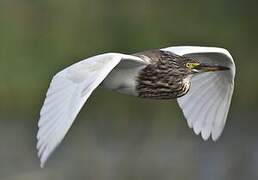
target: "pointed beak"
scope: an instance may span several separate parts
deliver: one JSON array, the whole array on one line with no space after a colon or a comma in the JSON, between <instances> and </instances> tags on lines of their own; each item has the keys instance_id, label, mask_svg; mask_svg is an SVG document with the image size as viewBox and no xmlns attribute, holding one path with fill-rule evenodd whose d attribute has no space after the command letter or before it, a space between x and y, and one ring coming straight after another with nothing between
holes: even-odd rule
<instances>
[{"instance_id":1,"label":"pointed beak","mask_svg":"<svg viewBox=\"0 0 258 180\"><path fill-rule=\"evenodd\" d=\"M215 71L219 71L230 70L230 68L223 66L218 65L214 65L202 63L195 67L196 71L197 70L205 72Z\"/></svg>"}]
</instances>

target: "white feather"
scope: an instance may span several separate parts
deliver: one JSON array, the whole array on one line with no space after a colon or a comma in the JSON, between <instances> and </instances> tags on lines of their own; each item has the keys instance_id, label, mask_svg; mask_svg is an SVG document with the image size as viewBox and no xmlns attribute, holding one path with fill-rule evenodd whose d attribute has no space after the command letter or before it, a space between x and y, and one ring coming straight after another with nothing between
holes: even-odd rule
<instances>
[{"instance_id":1,"label":"white feather","mask_svg":"<svg viewBox=\"0 0 258 180\"><path fill-rule=\"evenodd\" d=\"M52 80L49 88L42 108L40 114L40 118L38 124L39 130L37 136L38 141L37 145L38 153L41 163L41 167L43 167L48 158L62 140L69 129L80 110L90 95L102 82L105 87L127 94L136 95L135 88L136 83L135 78L141 68L145 67L149 63L138 57L116 53L108 53L89 58L73 65L63 70L55 75ZM201 133L203 139L207 139L211 136L214 141L219 137L224 127L233 91L234 86L235 66L232 58L226 49L218 48L183 46L161 49L173 52L179 55L183 55L197 58L203 61L209 61L229 67L231 71L205 73L195 76L191 79L191 86L189 91L185 96L178 98L178 102L187 120L189 127L193 128L196 134Z\"/></svg>"},{"instance_id":2,"label":"white feather","mask_svg":"<svg viewBox=\"0 0 258 180\"><path fill-rule=\"evenodd\" d=\"M38 155L40 158L42 168L50 155L62 140L69 129L80 110L93 91L106 77L117 64L122 60L133 61L141 63L141 59L137 57L133 56L115 53L108 53L106 54L98 55L79 62L63 70L55 75L52 80L49 88L42 108L40 114L40 118L38 124L39 129L37 136L38 141L37 143Z\"/></svg>"},{"instance_id":3,"label":"white feather","mask_svg":"<svg viewBox=\"0 0 258 180\"><path fill-rule=\"evenodd\" d=\"M217 140L221 134L223 130L226 120L234 88L235 66L233 59L227 50L220 48L209 47L187 46L177 46L161 49L172 52L176 54L196 58L201 61L205 62L209 62L228 67L231 69L227 71L220 71L207 73L203 73L192 77L191 82L191 86L189 92L184 96L177 99L179 105L182 110L190 128L193 128L194 132L197 134L201 133L202 139L207 140L211 136L213 140Z\"/></svg>"}]
</instances>

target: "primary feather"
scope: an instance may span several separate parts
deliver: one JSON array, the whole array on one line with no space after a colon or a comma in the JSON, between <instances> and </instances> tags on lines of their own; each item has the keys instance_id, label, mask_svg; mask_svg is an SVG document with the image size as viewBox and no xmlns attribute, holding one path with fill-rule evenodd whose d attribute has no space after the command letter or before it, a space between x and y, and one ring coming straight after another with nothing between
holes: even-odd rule
<instances>
[{"instance_id":1,"label":"primary feather","mask_svg":"<svg viewBox=\"0 0 258 180\"><path fill-rule=\"evenodd\" d=\"M54 76L51 82L42 108L40 112L40 118L38 124L39 129L37 135L38 143L37 141L38 156L40 157L41 167L43 167L48 158L62 140L72 124L80 110L91 94L100 84L107 88L115 91L140 97L142 96L137 90L143 81L140 75L144 76L145 87L142 95L145 97L146 93L152 94L156 91L155 97L161 97L161 92L154 88L162 88L163 95L161 99L165 97L171 98L180 97L177 100L190 128L192 128L196 134L200 134L206 140L211 136L213 140L218 139L221 134L225 124L229 108L234 87L235 66L232 58L227 50L220 48L189 46L177 46L162 49L148 51L131 55L116 53L108 53L95 56L84 60L72 65L58 73ZM167 66L182 60L188 60L185 57L195 58L201 61L225 66L231 70L202 73L179 80L172 77L174 72L183 72L180 65L174 66ZM179 91L179 88L184 94L178 94L167 96L168 93L173 94L175 90ZM172 62L169 55L173 56L175 61ZM170 51L172 54L167 53L163 51ZM154 85L150 81L154 79ZM155 70L156 65L159 65ZM153 72L148 71L153 69ZM174 83L179 82L179 84Z\"/></svg>"},{"instance_id":2,"label":"primary feather","mask_svg":"<svg viewBox=\"0 0 258 180\"><path fill-rule=\"evenodd\" d=\"M207 47L187 46L180 46L176 47L172 47L166 48L164 50L170 51L179 55L183 55L189 57L196 58L201 61L206 62L210 62L212 63L226 66L231 69L227 71L221 71L204 73L198 74L192 77L191 82L191 86L189 92L185 95L177 99L179 105L182 110L190 128L194 128L193 129L196 134L202 133L201 134L204 140L208 139L211 136L213 140L217 140L221 134L223 130L226 120L230 105L231 99L233 92L234 88L235 66L233 59L227 50L220 48Z\"/></svg>"},{"instance_id":3,"label":"primary feather","mask_svg":"<svg viewBox=\"0 0 258 180\"><path fill-rule=\"evenodd\" d=\"M52 80L46 96L46 98L40 113L40 119L38 123L39 130L37 136L38 141L37 145L38 153L41 163L42 168L49 156L57 146L60 143L71 126L75 118L82 107L95 88L100 84L115 66L122 60L141 61L138 57L115 53L108 53L89 58L73 65L63 70L55 75Z\"/></svg>"}]
</instances>

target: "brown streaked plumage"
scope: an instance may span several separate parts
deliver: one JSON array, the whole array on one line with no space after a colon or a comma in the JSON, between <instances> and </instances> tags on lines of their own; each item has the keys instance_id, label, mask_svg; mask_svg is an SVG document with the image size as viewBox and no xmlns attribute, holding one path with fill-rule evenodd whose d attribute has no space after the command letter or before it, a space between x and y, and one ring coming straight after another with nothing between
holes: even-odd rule
<instances>
[{"instance_id":1,"label":"brown streaked plumage","mask_svg":"<svg viewBox=\"0 0 258 180\"><path fill-rule=\"evenodd\" d=\"M185 63L189 62L190 59L192 63L196 61L183 56L180 56L168 51L155 50L151 50L136 54L135 55L143 59L147 60L150 64L148 65L140 71L137 80L136 90L139 97L147 98L160 99L169 99L181 97L187 93L190 87L190 79L189 75L192 72L187 68L185 67Z\"/></svg>"},{"instance_id":2,"label":"brown streaked plumage","mask_svg":"<svg viewBox=\"0 0 258 180\"><path fill-rule=\"evenodd\" d=\"M213 140L217 140L221 134L224 127L232 96L234 87L235 67L234 61L227 50L220 48L207 47L185 46L177 46L147 51L130 55L119 53L105 53L88 58L72 65L57 73L53 78L48 89L45 100L40 112L40 118L38 124L39 129L37 135L37 148L41 166L42 168L49 157L65 136L80 110L96 88L101 85L106 88L117 92L144 98L161 99L169 99L176 98L179 105L183 112L189 126L196 134L200 134L205 141L211 136Z\"/></svg>"}]
</instances>

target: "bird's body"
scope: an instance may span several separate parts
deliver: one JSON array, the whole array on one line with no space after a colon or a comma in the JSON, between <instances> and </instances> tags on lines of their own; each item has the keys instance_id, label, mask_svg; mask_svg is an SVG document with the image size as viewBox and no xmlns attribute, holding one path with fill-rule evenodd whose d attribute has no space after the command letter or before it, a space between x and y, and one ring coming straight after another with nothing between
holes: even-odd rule
<instances>
[{"instance_id":1,"label":"bird's body","mask_svg":"<svg viewBox=\"0 0 258 180\"><path fill-rule=\"evenodd\" d=\"M139 73L137 77L137 83L136 90L139 97L157 99L172 99L180 97L186 94L190 87L190 79L192 75L189 69L185 68L180 68L180 65L186 64L188 59L182 56L177 55L168 51L155 50L148 52L139 55L144 56L150 59L150 63L143 69Z\"/></svg>"},{"instance_id":2,"label":"bird's body","mask_svg":"<svg viewBox=\"0 0 258 180\"><path fill-rule=\"evenodd\" d=\"M122 63L113 69L105 79L103 82L103 87L125 94L132 95L144 98L159 99L171 99L180 97L187 93L190 87L190 81L191 75L188 75L187 72L180 72L180 68L174 60L185 62L187 58L177 55L168 51L164 51L156 49L134 54L133 55L138 57L142 59L144 63L140 64L135 63L130 66L123 67ZM187 71L187 69L184 70Z\"/></svg>"},{"instance_id":3,"label":"bird's body","mask_svg":"<svg viewBox=\"0 0 258 180\"><path fill-rule=\"evenodd\" d=\"M196 134L201 134L205 140L211 136L213 140L218 139L221 134L225 124L233 92L234 86L235 66L232 58L227 50L220 48L188 46L178 46L161 49L151 50L129 55L117 53L108 53L94 56L74 64L63 70L55 75L52 80L43 106L40 113L39 130L37 135L38 143L37 142L38 155L41 161L42 167L50 155L62 140L69 129L80 110L91 94L99 85L114 91L143 98L160 99L177 99L179 105L182 110L190 128L192 128Z\"/></svg>"}]
</instances>

